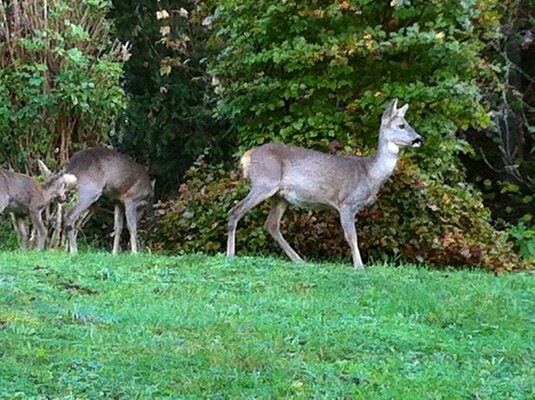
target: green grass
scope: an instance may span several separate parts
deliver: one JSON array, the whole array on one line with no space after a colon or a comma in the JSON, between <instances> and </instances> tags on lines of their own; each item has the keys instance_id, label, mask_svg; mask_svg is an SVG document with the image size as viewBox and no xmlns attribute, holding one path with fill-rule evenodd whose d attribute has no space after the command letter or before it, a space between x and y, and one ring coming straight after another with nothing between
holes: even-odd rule
<instances>
[{"instance_id":1,"label":"green grass","mask_svg":"<svg viewBox=\"0 0 535 400\"><path fill-rule=\"evenodd\" d=\"M527 273L497 276L481 271L432 271L415 267L368 266L366 274L356 274L348 264L293 264L279 259L239 257L233 260L199 255L168 257L144 254L139 256L87 253L76 256L55 252L36 253L0 252L0 399L284 399L535 399L534 348L534 278Z\"/></svg>"}]
</instances>

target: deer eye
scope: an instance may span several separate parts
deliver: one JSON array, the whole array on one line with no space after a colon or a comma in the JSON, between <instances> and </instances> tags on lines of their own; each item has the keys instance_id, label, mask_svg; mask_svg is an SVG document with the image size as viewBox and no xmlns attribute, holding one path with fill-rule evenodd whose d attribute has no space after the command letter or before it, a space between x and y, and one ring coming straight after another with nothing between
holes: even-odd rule
<instances>
[{"instance_id":1,"label":"deer eye","mask_svg":"<svg viewBox=\"0 0 535 400\"><path fill-rule=\"evenodd\" d=\"M399 127L398 128L403 130L407 127L406 126L405 124L401 124L397 126Z\"/></svg>"}]
</instances>

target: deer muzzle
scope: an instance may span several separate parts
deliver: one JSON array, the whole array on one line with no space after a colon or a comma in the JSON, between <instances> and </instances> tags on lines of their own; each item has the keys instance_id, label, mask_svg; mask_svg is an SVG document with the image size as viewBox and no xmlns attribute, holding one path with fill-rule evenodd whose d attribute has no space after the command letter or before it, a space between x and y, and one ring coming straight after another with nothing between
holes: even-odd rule
<instances>
[{"instance_id":1,"label":"deer muzzle","mask_svg":"<svg viewBox=\"0 0 535 400\"><path fill-rule=\"evenodd\" d=\"M419 136L420 137L415 138L411 143L411 147L420 147L424 142L424 138Z\"/></svg>"}]
</instances>

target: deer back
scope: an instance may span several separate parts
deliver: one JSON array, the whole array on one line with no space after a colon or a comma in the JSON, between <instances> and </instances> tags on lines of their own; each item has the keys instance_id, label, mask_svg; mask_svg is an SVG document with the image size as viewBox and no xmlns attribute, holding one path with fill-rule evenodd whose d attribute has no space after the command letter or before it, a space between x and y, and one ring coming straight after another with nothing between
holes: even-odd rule
<instances>
[{"instance_id":1,"label":"deer back","mask_svg":"<svg viewBox=\"0 0 535 400\"><path fill-rule=\"evenodd\" d=\"M95 147L76 152L71 158L65 172L76 176L78 188L87 185L93 185L98 187L109 194L113 197L123 199L127 198L137 200L141 200L149 198L152 194L152 187L149 176L144 167L135 162L128 157L113 150L105 148Z\"/></svg>"},{"instance_id":2,"label":"deer back","mask_svg":"<svg viewBox=\"0 0 535 400\"><path fill-rule=\"evenodd\" d=\"M4 169L0 169L0 204L3 204L6 210L14 213L27 214L31 208L40 208L46 206L46 200L38 183L29 176L24 174L9 171Z\"/></svg>"},{"instance_id":3,"label":"deer back","mask_svg":"<svg viewBox=\"0 0 535 400\"><path fill-rule=\"evenodd\" d=\"M292 204L303 207L311 207L318 205L337 206L344 203L354 203L363 201L374 195L375 189L370 186L368 172L371 159L367 157L350 157L338 156L300 147L279 143L268 143L244 154L242 161L245 176L251 181L252 185L265 185L278 187L278 193Z\"/></svg>"}]
</instances>

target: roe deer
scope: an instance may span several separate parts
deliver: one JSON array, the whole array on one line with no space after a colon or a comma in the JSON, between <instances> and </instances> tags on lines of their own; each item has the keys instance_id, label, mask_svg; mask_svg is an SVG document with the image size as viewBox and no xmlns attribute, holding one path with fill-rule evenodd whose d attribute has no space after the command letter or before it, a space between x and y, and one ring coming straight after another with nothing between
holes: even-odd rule
<instances>
[{"instance_id":1,"label":"roe deer","mask_svg":"<svg viewBox=\"0 0 535 400\"><path fill-rule=\"evenodd\" d=\"M13 222L15 230L17 233L19 243L22 249L29 249L28 237L29 233L28 216L37 233L36 248L39 250L44 250L47 238L47 230L42 219L42 215L43 211L51 201L58 197L64 197L66 189L72 182L74 178L73 176L66 174L53 175L44 164L40 160L38 161L41 172L45 179L45 183L39 183L27 175L13 172L0 168L0 212L7 211L13 215Z\"/></svg>"},{"instance_id":2,"label":"roe deer","mask_svg":"<svg viewBox=\"0 0 535 400\"><path fill-rule=\"evenodd\" d=\"M356 269L363 270L363 265L358 247L355 219L357 213L365 206L373 203L380 188L393 172L397 163L399 148L409 146L418 147L423 143L423 139L404 119L408 104L398 109L396 99L393 104L386 109L382 115L377 153L372 157L338 156L280 143L269 143L249 150L241 158L244 176L251 182L251 189L248 195L230 211L228 225L227 257L233 257L235 253L235 235L238 222L247 212L264 200L272 197L272 204L265 226L271 236L275 239L292 261L303 262L302 258L293 250L280 231L280 222L283 214L289 204L304 207L328 206L338 211L345 238L351 248L353 264Z\"/></svg>"},{"instance_id":3,"label":"roe deer","mask_svg":"<svg viewBox=\"0 0 535 400\"><path fill-rule=\"evenodd\" d=\"M67 231L69 249L71 253L77 253L76 233L75 224L80 215L99 199L103 193L109 195L112 199L117 201L114 212L114 235L113 254L119 253L120 241L125 215L130 236L130 247L132 253L138 253L137 226L138 217L145 206L150 214L152 210L153 194L153 186L144 167L114 150L98 147L94 147L77 152L71 158L66 169L66 173L76 176L76 185L79 197L76 203L67 213L65 219L65 227Z\"/></svg>"}]
</instances>

